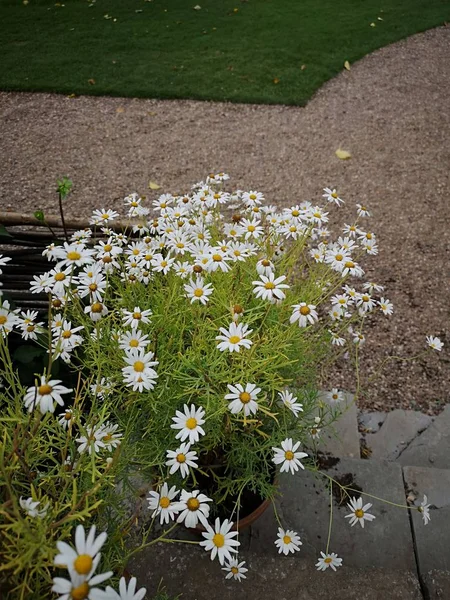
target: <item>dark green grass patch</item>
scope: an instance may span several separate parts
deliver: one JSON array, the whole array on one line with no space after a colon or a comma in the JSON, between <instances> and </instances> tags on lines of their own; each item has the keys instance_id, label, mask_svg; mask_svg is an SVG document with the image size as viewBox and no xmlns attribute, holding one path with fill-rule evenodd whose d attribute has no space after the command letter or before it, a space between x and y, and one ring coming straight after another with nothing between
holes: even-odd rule
<instances>
[{"instance_id":1,"label":"dark green grass patch","mask_svg":"<svg viewBox=\"0 0 450 600\"><path fill-rule=\"evenodd\" d=\"M351 63L373 50L417 32L439 25L450 19L450 0L94 0L65 0L57 3L46 0L0 0L0 88L4 90L47 91L65 93L162 98L189 98L268 103L304 104L317 88L340 71L346 59Z\"/></svg>"}]
</instances>

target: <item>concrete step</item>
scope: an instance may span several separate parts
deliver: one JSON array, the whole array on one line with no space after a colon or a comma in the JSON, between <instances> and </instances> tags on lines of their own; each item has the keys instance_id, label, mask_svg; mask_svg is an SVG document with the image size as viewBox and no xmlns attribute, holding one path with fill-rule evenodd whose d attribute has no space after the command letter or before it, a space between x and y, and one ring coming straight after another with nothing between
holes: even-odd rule
<instances>
[{"instance_id":1,"label":"concrete step","mask_svg":"<svg viewBox=\"0 0 450 600\"><path fill-rule=\"evenodd\" d=\"M327 397L326 393L321 393L319 399L333 408L341 411L341 414L335 422L328 428L323 433L317 445L317 449L322 452L331 456L343 458L343 457L360 458L360 447L357 414L357 408L352 394L348 393L344 393L344 399L339 405L333 405Z\"/></svg>"}]
</instances>

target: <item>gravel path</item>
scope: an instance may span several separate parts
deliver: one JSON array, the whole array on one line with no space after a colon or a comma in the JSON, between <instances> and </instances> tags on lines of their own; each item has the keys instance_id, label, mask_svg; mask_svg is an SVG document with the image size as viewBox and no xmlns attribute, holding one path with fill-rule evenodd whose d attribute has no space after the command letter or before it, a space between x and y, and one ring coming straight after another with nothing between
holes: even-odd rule
<instances>
[{"instance_id":1,"label":"gravel path","mask_svg":"<svg viewBox=\"0 0 450 600\"><path fill-rule=\"evenodd\" d=\"M149 179L163 186L161 191L183 191L211 171L227 170L235 188L254 188L265 192L268 202L287 206L304 199L320 197L322 186L337 186L347 205L339 212L343 221L353 218L355 202L363 201L373 210L372 226L379 239L380 255L365 263L369 279L386 284L386 293L397 309L390 321L377 321L366 343L361 366L362 381L367 380L387 353L411 356L423 348L426 334L438 335L447 344L440 355L432 354L416 363L395 363L387 367L359 400L361 406L379 408L405 407L434 412L450 401L449 263L450 255L450 221L448 215L450 145L450 27L443 27L415 36L371 54L322 87L306 107L240 105L186 101L167 101L87 97L70 98L45 94L0 93L1 136L0 201L1 209L32 211L38 207L49 213L55 212L55 178L68 174L76 183L67 213L84 216L95 207L119 208L124 195L134 190L146 194ZM330 374L329 383L352 389L346 364L341 364ZM333 154L339 146L352 152L352 160L341 161Z\"/></svg>"}]
</instances>

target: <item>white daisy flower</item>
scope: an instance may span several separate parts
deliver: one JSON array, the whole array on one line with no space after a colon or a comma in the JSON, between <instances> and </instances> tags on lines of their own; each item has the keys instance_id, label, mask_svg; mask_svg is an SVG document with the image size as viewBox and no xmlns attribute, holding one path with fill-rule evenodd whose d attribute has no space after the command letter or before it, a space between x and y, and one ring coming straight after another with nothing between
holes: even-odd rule
<instances>
[{"instance_id":1,"label":"white daisy flower","mask_svg":"<svg viewBox=\"0 0 450 600\"><path fill-rule=\"evenodd\" d=\"M370 503L363 505L363 501L361 497L357 498L353 497L347 505L351 512L351 513L344 517L350 519L349 523L352 526L359 522L362 528L364 528L364 520L369 522L376 518L375 516L366 512L368 510L372 507L372 504Z\"/></svg>"},{"instance_id":2,"label":"white daisy flower","mask_svg":"<svg viewBox=\"0 0 450 600\"><path fill-rule=\"evenodd\" d=\"M273 272L275 268L273 262L266 258L263 258L257 262L256 267L257 272L259 275L263 275L267 277Z\"/></svg>"},{"instance_id":3,"label":"white daisy flower","mask_svg":"<svg viewBox=\"0 0 450 600\"><path fill-rule=\"evenodd\" d=\"M373 294L375 292L380 292L384 291L384 287L374 282L365 282L363 285L363 289L367 290L369 294Z\"/></svg>"},{"instance_id":4,"label":"white daisy flower","mask_svg":"<svg viewBox=\"0 0 450 600\"><path fill-rule=\"evenodd\" d=\"M238 232L247 240L251 238L257 239L260 238L264 231L263 227L260 225L261 221L257 219L250 219L240 219Z\"/></svg>"},{"instance_id":5,"label":"white daisy flower","mask_svg":"<svg viewBox=\"0 0 450 600\"><path fill-rule=\"evenodd\" d=\"M261 388L257 388L255 384L247 383L245 388L240 384L233 385L227 384L227 386L231 393L225 395L225 400L233 400L228 404L228 409L234 414L236 414L243 410L245 416L256 413L258 409L258 405L256 399L258 394L261 390Z\"/></svg>"},{"instance_id":6,"label":"white daisy flower","mask_svg":"<svg viewBox=\"0 0 450 600\"><path fill-rule=\"evenodd\" d=\"M4 266L8 263L7 262L11 261L12 259L11 257L5 256L1 254L0 255L0 267ZM4 271L0 268L0 274L4 273L2 272Z\"/></svg>"},{"instance_id":7,"label":"white daisy flower","mask_svg":"<svg viewBox=\"0 0 450 600\"><path fill-rule=\"evenodd\" d=\"M115 211L110 209L106 210L103 208L99 210L97 209L93 211L92 216L90 220L90 225L103 225L113 220L119 216L119 213Z\"/></svg>"},{"instance_id":8,"label":"white daisy flower","mask_svg":"<svg viewBox=\"0 0 450 600\"><path fill-rule=\"evenodd\" d=\"M353 225L345 224L343 229L343 233L351 238L355 239L358 231L357 225Z\"/></svg>"},{"instance_id":9,"label":"white daisy flower","mask_svg":"<svg viewBox=\"0 0 450 600\"><path fill-rule=\"evenodd\" d=\"M38 406L42 414L49 412L53 413L55 409L55 401L59 406L64 406L64 402L62 398L62 394L66 394L72 392L72 389L67 388L61 384L61 380L51 380L47 381L45 375L42 375L40 385L29 387L24 397L24 403L29 412L32 412Z\"/></svg>"},{"instance_id":10,"label":"white daisy flower","mask_svg":"<svg viewBox=\"0 0 450 600\"><path fill-rule=\"evenodd\" d=\"M377 303L383 313L384 314L388 316L392 314L394 309L393 305L388 299L382 298L377 302Z\"/></svg>"},{"instance_id":11,"label":"white daisy flower","mask_svg":"<svg viewBox=\"0 0 450 600\"><path fill-rule=\"evenodd\" d=\"M74 418L73 411L72 409L66 409L64 413L62 414L58 420L58 422L64 429L68 429L70 425L74 422Z\"/></svg>"},{"instance_id":12,"label":"white daisy flower","mask_svg":"<svg viewBox=\"0 0 450 600\"><path fill-rule=\"evenodd\" d=\"M23 332L21 334L22 338L26 340L30 339L35 340L37 339L37 334L44 332L43 322L35 322L38 315L38 311L32 311L28 310L25 312L22 311L20 316L22 320L17 324L19 329Z\"/></svg>"},{"instance_id":13,"label":"white daisy flower","mask_svg":"<svg viewBox=\"0 0 450 600\"><path fill-rule=\"evenodd\" d=\"M108 314L108 309L105 304L99 302L95 302L89 305L84 308L84 312L89 315L92 321L96 322L100 320L100 319Z\"/></svg>"},{"instance_id":14,"label":"white daisy flower","mask_svg":"<svg viewBox=\"0 0 450 600\"><path fill-rule=\"evenodd\" d=\"M109 378L103 377L95 383L90 385L90 389L92 394L103 400L113 391L114 387L114 383Z\"/></svg>"},{"instance_id":15,"label":"white daisy flower","mask_svg":"<svg viewBox=\"0 0 450 600\"><path fill-rule=\"evenodd\" d=\"M363 217L370 217L371 215L369 211L366 206L360 204L356 204L357 208L357 212L358 216Z\"/></svg>"},{"instance_id":16,"label":"white daisy flower","mask_svg":"<svg viewBox=\"0 0 450 600\"><path fill-rule=\"evenodd\" d=\"M254 281L251 283L255 286L253 290L257 298L261 298L268 301L273 302L284 300L286 296L282 289L287 289L291 286L281 283L286 280L286 276L283 275L275 279L274 273L270 272L268 276L260 275L262 281Z\"/></svg>"},{"instance_id":17,"label":"white daisy flower","mask_svg":"<svg viewBox=\"0 0 450 600\"><path fill-rule=\"evenodd\" d=\"M202 277L197 277L195 281L191 278L189 284L185 284L184 287L186 293L186 297L191 299L191 304L198 301L205 305L209 300L208 296L212 294L213 291L211 283L205 284Z\"/></svg>"},{"instance_id":18,"label":"white daisy flower","mask_svg":"<svg viewBox=\"0 0 450 600\"><path fill-rule=\"evenodd\" d=\"M426 341L429 347L437 351L441 351L444 345L444 344L440 339L440 338L432 336L426 336Z\"/></svg>"},{"instance_id":19,"label":"white daisy flower","mask_svg":"<svg viewBox=\"0 0 450 600\"><path fill-rule=\"evenodd\" d=\"M345 263L351 261L351 255L340 248L333 248L325 252L324 262L330 266L334 270L338 272L342 272L344 268Z\"/></svg>"},{"instance_id":20,"label":"white daisy flower","mask_svg":"<svg viewBox=\"0 0 450 600\"><path fill-rule=\"evenodd\" d=\"M196 407L193 403L189 408L187 404L184 404L183 408L183 412L177 410L176 415L172 419L173 423L170 427L173 429L180 430L175 437L183 442L187 439L191 445L192 444L199 441L200 435L205 435L205 430L200 426L205 423L205 410L201 407Z\"/></svg>"},{"instance_id":21,"label":"white daisy flower","mask_svg":"<svg viewBox=\"0 0 450 600\"><path fill-rule=\"evenodd\" d=\"M333 330L328 330L331 336L331 341L332 345L340 346L344 346L346 342L345 338L340 337L337 333L332 331Z\"/></svg>"},{"instance_id":22,"label":"white daisy flower","mask_svg":"<svg viewBox=\"0 0 450 600\"><path fill-rule=\"evenodd\" d=\"M241 581L242 579L246 579L245 573L248 572L248 569L244 567L245 561L239 563L238 559L233 558L228 561L228 563L221 569L227 572L225 579L229 579L233 578L234 580Z\"/></svg>"},{"instance_id":23,"label":"white daisy flower","mask_svg":"<svg viewBox=\"0 0 450 600\"><path fill-rule=\"evenodd\" d=\"M161 524L168 523L172 520L174 520L179 511L178 504L175 500L179 493L175 486L172 486L169 490L167 483L164 483L158 492L154 491L150 491L147 499L149 502L149 509L153 511L152 518L159 515Z\"/></svg>"},{"instance_id":24,"label":"white daisy flower","mask_svg":"<svg viewBox=\"0 0 450 600\"><path fill-rule=\"evenodd\" d=\"M107 532L102 532L96 538L96 525L91 526L87 537L83 525L78 525L75 532L75 548L62 541L57 541L57 546L59 553L55 556L54 565L60 567L66 567L71 572L73 572L88 579L92 576L96 566L96 557L101 558L99 553L107 538Z\"/></svg>"},{"instance_id":25,"label":"white daisy flower","mask_svg":"<svg viewBox=\"0 0 450 600\"><path fill-rule=\"evenodd\" d=\"M306 453L297 451L297 449L300 445L300 441L297 441L294 445L292 438L287 438L281 442L282 449L271 447L274 452L274 456L272 460L276 465L281 464L280 472L285 472L290 471L293 475L299 468L304 469L304 465L299 460L308 456Z\"/></svg>"},{"instance_id":26,"label":"white daisy flower","mask_svg":"<svg viewBox=\"0 0 450 600\"><path fill-rule=\"evenodd\" d=\"M150 390L155 387L158 375L152 367L160 363L151 359L155 358L153 352L144 353L146 352L141 348L128 351L124 359L128 366L122 368L122 372L124 376L124 381L127 386L131 386L133 390L142 392L143 389Z\"/></svg>"},{"instance_id":27,"label":"white daisy flower","mask_svg":"<svg viewBox=\"0 0 450 600\"><path fill-rule=\"evenodd\" d=\"M104 591L96 586L102 583L113 575L112 571L87 577L69 570L70 580L60 577L54 577L53 582L52 591L60 595L57 600L75 600L79 599L86 600L98 600L104 597ZM94 562L96 567L98 562L97 557Z\"/></svg>"},{"instance_id":28,"label":"white daisy flower","mask_svg":"<svg viewBox=\"0 0 450 600\"><path fill-rule=\"evenodd\" d=\"M81 454L87 450L89 455L91 455L93 451L96 455L100 450L106 448L103 439L104 435L103 426L86 426L86 435L82 435L75 439L75 442L79 444L78 451Z\"/></svg>"},{"instance_id":29,"label":"white daisy flower","mask_svg":"<svg viewBox=\"0 0 450 600\"><path fill-rule=\"evenodd\" d=\"M296 551L300 551L300 547L302 543L296 531L290 530L285 530L280 527L278 529L278 537L274 543L278 548L278 552L281 554L287 555Z\"/></svg>"},{"instance_id":30,"label":"white daisy flower","mask_svg":"<svg viewBox=\"0 0 450 600\"><path fill-rule=\"evenodd\" d=\"M264 202L264 197L263 193L255 191L250 191L248 192L243 192L241 198L244 203L248 206L260 205L260 204Z\"/></svg>"},{"instance_id":31,"label":"white daisy flower","mask_svg":"<svg viewBox=\"0 0 450 600\"><path fill-rule=\"evenodd\" d=\"M306 327L315 323L319 320L318 314L316 310L316 306L311 304L307 304L304 302L296 305L292 305L293 312L290 318L290 323L292 324L298 322L299 327Z\"/></svg>"},{"instance_id":32,"label":"white daisy flower","mask_svg":"<svg viewBox=\"0 0 450 600\"><path fill-rule=\"evenodd\" d=\"M156 272L161 272L165 275L171 270L172 266L176 259L168 256L165 257L161 254L157 254L151 262L152 264L152 270Z\"/></svg>"},{"instance_id":33,"label":"white daisy flower","mask_svg":"<svg viewBox=\"0 0 450 600\"><path fill-rule=\"evenodd\" d=\"M334 188L332 189L327 187L322 190L325 192L322 196L322 197L326 198L327 202L334 203L338 206L345 202L339 196L336 189Z\"/></svg>"},{"instance_id":34,"label":"white daisy flower","mask_svg":"<svg viewBox=\"0 0 450 600\"><path fill-rule=\"evenodd\" d=\"M49 273L45 273L37 276L35 274L33 277L33 281L30 282L30 293L47 293L51 291L52 287L52 282L51 277Z\"/></svg>"},{"instance_id":35,"label":"white daisy flower","mask_svg":"<svg viewBox=\"0 0 450 600\"><path fill-rule=\"evenodd\" d=\"M133 329L137 329L141 323L147 324L150 323L150 318L152 314L151 309L144 310L142 311L137 305L132 312L125 309L122 309L124 326L129 326Z\"/></svg>"},{"instance_id":36,"label":"white daisy flower","mask_svg":"<svg viewBox=\"0 0 450 600\"><path fill-rule=\"evenodd\" d=\"M180 499L176 506L180 512L177 521L179 523L183 523L188 528L195 528L199 521L207 528L208 526L208 519L210 511L210 507L207 503L213 500L196 490L189 492L182 490Z\"/></svg>"},{"instance_id":37,"label":"white daisy flower","mask_svg":"<svg viewBox=\"0 0 450 600\"><path fill-rule=\"evenodd\" d=\"M94 260L93 256L94 250L86 248L81 242L70 244L64 241L64 245L57 248L56 256L58 261L57 264L57 268L61 268L65 266L72 267L80 267L84 265L92 263Z\"/></svg>"},{"instance_id":38,"label":"white daisy flower","mask_svg":"<svg viewBox=\"0 0 450 600\"><path fill-rule=\"evenodd\" d=\"M337 388L333 388L330 392L327 392L326 396L329 402L333 404L341 403L344 399L344 393L343 391L339 391Z\"/></svg>"},{"instance_id":39,"label":"white daisy flower","mask_svg":"<svg viewBox=\"0 0 450 600\"><path fill-rule=\"evenodd\" d=\"M182 477L184 478L189 475L189 467L197 468L198 466L196 462L198 459L196 451L190 451L190 443L182 443L175 451L167 450L166 453L168 459L165 464L171 467L169 473L172 474L179 470Z\"/></svg>"},{"instance_id":40,"label":"white daisy flower","mask_svg":"<svg viewBox=\"0 0 450 600\"><path fill-rule=\"evenodd\" d=\"M246 337L249 334L254 330L248 330L248 325L245 324L232 322L229 326L227 331L224 327L220 327L219 331L223 334L215 337L220 342L216 347L221 351L229 350L231 352L240 352L240 348L243 347L248 349L254 343Z\"/></svg>"},{"instance_id":41,"label":"white daisy flower","mask_svg":"<svg viewBox=\"0 0 450 600\"><path fill-rule=\"evenodd\" d=\"M120 445L123 434L117 431L118 427L118 424L114 424L107 422L102 426L102 435L101 440L104 445L106 449L111 449L115 448Z\"/></svg>"},{"instance_id":42,"label":"white daisy flower","mask_svg":"<svg viewBox=\"0 0 450 600\"><path fill-rule=\"evenodd\" d=\"M83 298L89 295L91 303L96 301L101 302L102 298L106 291L107 283L102 273L95 272L90 276L82 273L79 277L79 282L77 288L79 297Z\"/></svg>"},{"instance_id":43,"label":"white daisy flower","mask_svg":"<svg viewBox=\"0 0 450 600\"><path fill-rule=\"evenodd\" d=\"M424 525L427 525L431 518L430 515L430 509L429 511L431 504L427 504L427 497L428 496L424 495L423 499L419 507L418 506L418 511L422 514Z\"/></svg>"},{"instance_id":44,"label":"white daisy flower","mask_svg":"<svg viewBox=\"0 0 450 600\"><path fill-rule=\"evenodd\" d=\"M181 277L183 279L187 278L188 276L192 274L193 270L193 266L188 262L186 261L182 262L178 261L173 264L173 269L177 276Z\"/></svg>"},{"instance_id":45,"label":"white daisy flower","mask_svg":"<svg viewBox=\"0 0 450 600\"><path fill-rule=\"evenodd\" d=\"M336 571L336 568L342 566L342 560L344 559L338 557L337 553L325 553L321 551L321 557L318 558L318 562L315 565L319 571L324 571L328 568L330 568L334 571Z\"/></svg>"},{"instance_id":46,"label":"white daisy flower","mask_svg":"<svg viewBox=\"0 0 450 600\"><path fill-rule=\"evenodd\" d=\"M359 314L362 316L369 312L371 312L376 305L376 301L367 293L363 293L358 296L356 300L356 305L359 309Z\"/></svg>"},{"instance_id":47,"label":"white daisy flower","mask_svg":"<svg viewBox=\"0 0 450 600\"><path fill-rule=\"evenodd\" d=\"M9 302L5 300L0 306L0 332L4 338L13 330L14 326L18 326L21 322L20 318L15 314L15 312L10 310L10 306Z\"/></svg>"},{"instance_id":48,"label":"white daisy flower","mask_svg":"<svg viewBox=\"0 0 450 600\"><path fill-rule=\"evenodd\" d=\"M48 511L49 506L48 502L45 507L41 507L40 511L38 508L41 503L40 501L33 501L32 497L25 499L20 496L19 502L21 507L27 514L29 516L33 518L41 518L45 517Z\"/></svg>"},{"instance_id":49,"label":"white daisy flower","mask_svg":"<svg viewBox=\"0 0 450 600\"><path fill-rule=\"evenodd\" d=\"M210 250L210 252L207 257L207 261L204 266L205 270L209 272L214 272L218 270L224 272L228 272L231 268L229 262L231 258L226 250L222 250L222 248L215 247Z\"/></svg>"},{"instance_id":50,"label":"white daisy flower","mask_svg":"<svg viewBox=\"0 0 450 600\"><path fill-rule=\"evenodd\" d=\"M142 600L145 596L146 592L146 588L140 588L137 592L136 589L137 581L136 577L133 577L129 580L127 588L127 581L124 576L120 578L119 585L119 593L109 586L106 587L104 595L104 600Z\"/></svg>"},{"instance_id":51,"label":"white daisy flower","mask_svg":"<svg viewBox=\"0 0 450 600\"><path fill-rule=\"evenodd\" d=\"M232 557L231 553L237 553L238 551L236 547L240 545L239 541L232 538L238 536L238 531L231 531L234 523L225 519L221 525L219 518L216 518L214 528L208 526L207 531L202 533L206 540L201 541L200 545L204 547L206 551L211 551L211 561L217 556L220 564L223 565L225 560L231 561Z\"/></svg>"},{"instance_id":52,"label":"white daisy flower","mask_svg":"<svg viewBox=\"0 0 450 600\"><path fill-rule=\"evenodd\" d=\"M328 213L323 211L319 206L312 206L309 208L308 215L309 219L318 226L322 226L324 223L328 222Z\"/></svg>"},{"instance_id":53,"label":"white daisy flower","mask_svg":"<svg viewBox=\"0 0 450 600\"><path fill-rule=\"evenodd\" d=\"M120 348L126 351L130 351L134 349L145 349L150 342L148 335L144 335L140 330L136 329L132 329L132 331L123 332L120 336L119 341L119 348Z\"/></svg>"},{"instance_id":54,"label":"white daisy flower","mask_svg":"<svg viewBox=\"0 0 450 600\"><path fill-rule=\"evenodd\" d=\"M280 403L282 404L292 411L295 417L298 417L299 412L303 412L303 405L297 402L297 397L294 396L288 389L278 393L280 399Z\"/></svg>"}]
</instances>

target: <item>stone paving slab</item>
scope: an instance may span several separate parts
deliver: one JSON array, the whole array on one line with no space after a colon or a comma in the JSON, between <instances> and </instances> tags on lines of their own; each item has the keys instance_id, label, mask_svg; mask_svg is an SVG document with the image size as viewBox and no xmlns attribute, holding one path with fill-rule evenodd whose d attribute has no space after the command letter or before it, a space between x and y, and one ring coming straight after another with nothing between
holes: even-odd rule
<instances>
[{"instance_id":1,"label":"stone paving slab","mask_svg":"<svg viewBox=\"0 0 450 600\"><path fill-rule=\"evenodd\" d=\"M358 422L360 431L362 430L366 433L376 433L380 428L383 424L386 418L388 413L379 411L380 412L360 412L358 415Z\"/></svg>"},{"instance_id":2,"label":"stone paving slab","mask_svg":"<svg viewBox=\"0 0 450 600\"><path fill-rule=\"evenodd\" d=\"M431 424L433 419L429 416L417 411L407 411L398 409L389 413L379 431L373 434L366 434L366 440L367 446L371 449L373 458L381 460L396 460L418 434L424 430Z\"/></svg>"},{"instance_id":3,"label":"stone paving slab","mask_svg":"<svg viewBox=\"0 0 450 600\"><path fill-rule=\"evenodd\" d=\"M353 395L349 393L345 393L345 399L336 407L343 412L339 417L323 434L317 446L318 450L335 457L345 457L360 458L360 450L357 415L357 409ZM324 402L333 406L327 398L324 392L319 397Z\"/></svg>"},{"instance_id":4,"label":"stone paving slab","mask_svg":"<svg viewBox=\"0 0 450 600\"><path fill-rule=\"evenodd\" d=\"M369 512L376 516L375 520L367 524L363 530L359 524L351 527L344 515L349 513L346 502L340 507L333 498L333 522L330 549L343 557L346 565L357 568L369 568L374 567L415 571L416 567L409 518L406 511L366 497L373 505ZM280 479L281 498L277 502L277 510L284 527L293 529L298 532L302 540L301 556L309 559L310 564L325 550L328 531L330 508L330 495L324 479L312 473L303 471L293 476L284 474ZM404 484L400 465L385 461L365 461L358 459L343 459L326 472L332 477L361 488L366 492L400 504L405 504ZM250 529L250 551L276 555L277 550L274 544L278 528L272 507Z\"/></svg>"},{"instance_id":5,"label":"stone paving slab","mask_svg":"<svg viewBox=\"0 0 450 600\"><path fill-rule=\"evenodd\" d=\"M399 463L406 466L413 466L432 467L442 469L450 468L450 405L447 405L444 410L424 432L415 438L405 450L398 458Z\"/></svg>"},{"instance_id":6,"label":"stone paving slab","mask_svg":"<svg viewBox=\"0 0 450 600\"><path fill-rule=\"evenodd\" d=\"M148 593L146 597L150 599L160 586L165 588L170 597L180 596L180 600L275 600L422 600L419 584L413 574L399 570L359 569L341 567L336 573L330 572L320 573L304 561L299 554L293 557L246 554L241 557L247 560L247 579L241 582L225 580L224 574L217 561L211 561L207 553L195 546L184 547L171 544L161 544L156 547L147 549L133 559L129 566L130 573L138 579L139 586L145 586Z\"/></svg>"}]
</instances>

